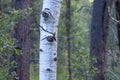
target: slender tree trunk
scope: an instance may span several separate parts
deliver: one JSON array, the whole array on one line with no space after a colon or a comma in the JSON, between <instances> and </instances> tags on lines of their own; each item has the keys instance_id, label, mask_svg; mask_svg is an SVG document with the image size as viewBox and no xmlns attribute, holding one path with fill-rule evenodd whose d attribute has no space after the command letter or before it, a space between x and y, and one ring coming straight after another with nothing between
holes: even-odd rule
<instances>
[{"instance_id":1,"label":"slender tree trunk","mask_svg":"<svg viewBox=\"0 0 120 80\"><path fill-rule=\"evenodd\" d=\"M115 5L116 7L116 17L119 22L120 18L120 0L117 0ZM118 38L118 44L120 50L120 23L118 23L117 26Z\"/></svg>"},{"instance_id":2,"label":"slender tree trunk","mask_svg":"<svg viewBox=\"0 0 120 80\"><path fill-rule=\"evenodd\" d=\"M43 6L41 14L40 26L40 30L41 34L40 37L40 65L39 63L40 67L40 75L39 80L56 80L56 76L57 60L57 35L58 23L60 12L60 10L61 0L43 0Z\"/></svg>"},{"instance_id":3,"label":"slender tree trunk","mask_svg":"<svg viewBox=\"0 0 120 80\"><path fill-rule=\"evenodd\" d=\"M21 49L23 53L24 54L19 55L18 58L18 74L17 72L19 80L29 80L29 76L30 64L30 32L29 21L29 17L28 17L24 19L21 18L21 20L20 18L16 28L15 29L15 33L16 43L15 48L17 49ZM20 10L24 9L28 10L30 2L30 0L16 0L15 3L15 9Z\"/></svg>"},{"instance_id":4,"label":"slender tree trunk","mask_svg":"<svg viewBox=\"0 0 120 80\"><path fill-rule=\"evenodd\" d=\"M105 68L107 55L106 54L106 41L108 32L109 24L109 20L108 7L112 6L111 5L111 1L109 0L94 0L92 19L91 32L90 52L90 56L92 65L93 66L98 69L98 73L95 75L94 80L105 80ZM93 60L93 57L97 58L96 59L96 61Z\"/></svg>"},{"instance_id":5,"label":"slender tree trunk","mask_svg":"<svg viewBox=\"0 0 120 80\"><path fill-rule=\"evenodd\" d=\"M67 48L68 52L68 80L72 80L72 76L71 65L71 43L70 39L71 39L70 33L71 27L71 0L66 0L66 25L67 39L67 46L68 50Z\"/></svg>"},{"instance_id":6,"label":"slender tree trunk","mask_svg":"<svg viewBox=\"0 0 120 80\"><path fill-rule=\"evenodd\" d=\"M0 10L2 10L1 5L0 6ZM0 3L2 3L1 0L0 1Z\"/></svg>"},{"instance_id":7,"label":"slender tree trunk","mask_svg":"<svg viewBox=\"0 0 120 80\"><path fill-rule=\"evenodd\" d=\"M2 5L0 5L0 10L2 13ZM0 3L2 3L2 0L0 0Z\"/></svg>"},{"instance_id":8,"label":"slender tree trunk","mask_svg":"<svg viewBox=\"0 0 120 80\"><path fill-rule=\"evenodd\" d=\"M11 0L11 8L14 9L15 7L15 0Z\"/></svg>"}]
</instances>

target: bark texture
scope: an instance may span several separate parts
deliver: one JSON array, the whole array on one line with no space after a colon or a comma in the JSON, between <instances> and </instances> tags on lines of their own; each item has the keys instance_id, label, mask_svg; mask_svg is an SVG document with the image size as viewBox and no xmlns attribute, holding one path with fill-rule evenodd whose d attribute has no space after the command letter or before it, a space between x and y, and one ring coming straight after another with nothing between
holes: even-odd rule
<instances>
[{"instance_id":1,"label":"bark texture","mask_svg":"<svg viewBox=\"0 0 120 80\"><path fill-rule=\"evenodd\" d=\"M71 38L70 34L71 26L71 0L66 0L66 25L67 39L67 45L68 59L68 80L72 80L72 76L71 63Z\"/></svg>"},{"instance_id":2,"label":"bark texture","mask_svg":"<svg viewBox=\"0 0 120 80\"><path fill-rule=\"evenodd\" d=\"M98 69L98 73L95 75L94 80L105 80L105 68L107 55L106 54L106 41L108 33L109 24L109 20L108 7L110 7L111 3L111 0L94 0L93 9L92 20L91 31L91 35L90 50L90 55L92 66L93 66ZM91 58L95 57L96 59L96 61L95 61Z\"/></svg>"},{"instance_id":3,"label":"bark texture","mask_svg":"<svg viewBox=\"0 0 120 80\"><path fill-rule=\"evenodd\" d=\"M43 6L41 14L40 25L40 34L41 32L40 37L40 58L39 62L40 64L39 63L40 67L40 75L39 80L56 80L56 76L57 62L57 35L58 23L60 12L61 0L43 0Z\"/></svg>"},{"instance_id":4,"label":"bark texture","mask_svg":"<svg viewBox=\"0 0 120 80\"><path fill-rule=\"evenodd\" d=\"M30 63L30 29L29 22L29 18L27 17L28 18L22 19L23 18L19 19L19 21L16 28L15 29L15 33L16 43L15 48L17 49L21 49L23 53L22 54L18 56L18 73L17 71L18 77L19 79L17 80L30 80L29 77ZM28 10L30 4L30 0L16 0L15 3L15 9L20 10L24 9Z\"/></svg>"}]
</instances>

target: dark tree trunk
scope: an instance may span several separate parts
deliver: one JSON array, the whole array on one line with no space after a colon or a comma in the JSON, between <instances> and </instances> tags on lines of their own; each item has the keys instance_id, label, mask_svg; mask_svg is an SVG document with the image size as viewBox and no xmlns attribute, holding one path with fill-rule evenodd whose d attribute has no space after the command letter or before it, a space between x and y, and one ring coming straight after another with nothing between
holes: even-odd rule
<instances>
[{"instance_id":1,"label":"dark tree trunk","mask_svg":"<svg viewBox=\"0 0 120 80\"><path fill-rule=\"evenodd\" d=\"M27 19L21 20L19 22L18 26L16 30L17 30L17 36L18 34L17 39L19 43L16 43L20 45L22 50L23 54L19 56L18 61L18 72L19 80L29 80L29 76L30 64L30 41L29 30L30 32L29 27L29 22L28 17Z\"/></svg>"},{"instance_id":2,"label":"dark tree trunk","mask_svg":"<svg viewBox=\"0 0 120 80\"><path fill-rule=\"evenodd\" d=\"M2 7L1 4L0 5L0 13L2 11ZM0 3L3 3L2 2L2 1L0 0Z\"/></svg>"},{"instance_id":3,"label":"dark tree trunk","mask_svg":"<svg viewBox=\"0 0 120 80\"><path fill-rule=\"evenodd\" d=\"M16 43L15 48L17 49L21 49L23 53L24 54L19 55L18 58L18 74L17 72L19 80L29 80L29 76L30 64L30 45L31 47L30 42L30 32L29 21L29 17L28 17L24 19L21 18L21 20L20 18L16 28L15 29L15 33ZM28 9L30 4L30 0L15 0L15 9L20 10L24 9Z\"/></svg>"},{"instance_id":4,"label":"dark tree trunk","mask_svg":"<svg viewBox=\"0 0 120 80\"><path fill-rule=\"evenodd\" d=\"M11 8L14 9L15 7L15 0L11 0Z\"/></svg>"},{"instance_id":5,"label":"dark tree trunk","mask_svg":"<svg viewBox=\"0 0 120 80\"><path fill-rule=\"evenodd\" d=\"M116 7L116 17L119 22L120 20L120 0L117 0L115 5ZM117 26L118 40L118 44L120 50L120 23L118 23Z\"/></svg>"},{"instance_id":6,"label":"dark tree trunk","mask_svg":"<svg viewBox=\"0 0 120 80\"><path fill-rule=\"evenodd\" d=\"M66 25L67 39L67 46L68 50L67 48L68 54L68 80L72 80L72 76L71 63L71 37L70 39L71 35L70 37L71 24L71 0L66 0Z\"/></svg>"},{"instance_id":7,"label":"dark tree trunk","mask_svg":"<svg viewBox=\"0 0 120 80\"><path fill-rule=\"evenodd\" d=\"M92 18L91 31L91 35L90 50L90 55L92 66L93 66L98 69L98 73L95 75L94 80L105 80L105 68L107 55L106 54L106 41L108 32L109 20L108 8L108 6L111 6L111 1L109 0L94 0L93 11ZM91 58L95 57L96 59L96 61L95 61Z\"/></svg>"}]
</instances>

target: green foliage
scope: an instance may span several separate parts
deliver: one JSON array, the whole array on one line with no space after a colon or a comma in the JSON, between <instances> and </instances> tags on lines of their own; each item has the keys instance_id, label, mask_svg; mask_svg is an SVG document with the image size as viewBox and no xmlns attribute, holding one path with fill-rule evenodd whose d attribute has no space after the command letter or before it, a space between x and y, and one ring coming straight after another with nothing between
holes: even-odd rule
<instances>
[{"instance_id":1,"label":"green foliage","mask_svg":"<svg viewBox=\"0 0 120 80\"><path fill-rule=\"evenodd\" d=\"M40 13L42 6L41 8L42 4L42 0L35 0L34 2L33 0L30 7L32 8L32 13L30 15L30 26L31 24L30 28L31 34L30 32L31 38L31 58L34 59L39 59L39 34L40 36L39 29L39 23L40 17Z\"/></svg>"},{"instance_id":2,"label":"green foliage","mask_svg":"<svg viewBox=\"0 0 120 80\"><path fill-rule=\"evenodd\" d=\"M16 27L16 23L17 24L19 19L22 18L23 19L27 17L27 15L28 17L30 13L26 12L26 10L13 10L11 11L5 12L1 12L0 15L0 23L1 21L0 26L0 38L1 36L0 41L0 46L1 44L0 49L0 53L4 53L9 50L13 50L13 46L15 43L15 39L12 37L14 36L13 32L12 32L14 27Z\"/></svg>"},{"instance_id":3,"label":"green foliage","mask_svg":"<svg viewBox=\"0 0 120 80\"><path fill-rule=\"evenodd\" d=\"M13 28L16 24L16 21L14 15L13 17L13 13L9 12L5 13L7 12L0 12L0 38L1 36L0 41L0 63L1 67L0 68L3 70L0 70L0 80L8 80L6 79L8 75L9 63L9 56L8 55L14 52L14 50L13 46L15 43L15 39L14 39L10 37L10 33Z\"/></svg>"},{"instance_id":4,"label":"green foliage","mask_svg":"<svg viewBox=\"0 0 120 80\"><path fill-rule=\"evenodd\" d=\"M9 62L9 58L11 57L8 57L12 54L17 53L19 54L22 53L21 50L17 50L12 46L14 46L16 41L14 37L15 34L13 29L15 28L19 20L19 19L23 19L29 16L31 12L31 8L27 9L29 10L24 9L26 10L15 10L15 9L7 11L0 11L0 38L1 36L0 41L0 66L1 64L0 68L3 70L0 70L0 80L7 80L11 79L10 80L15 76L16 76L16 74L14 71L12 76L8 76L8 75L9 71L8 73L10 67L14 67L10 65L11 63Z\"/></svg>"},{"instance_id":5,"label":"green foliage","mask_svg":"<svg viewBox=\"0 0 120 80\"><path fill-rule=\"evenodd\" d=\"M72 52L71 56L72 72L72 76L73 80L93 80L93 75L97 72L95 68L91 68L90 66L89 53L89 33L91 17L92 4L88 1L82 0L77 1L75 0L76 1L71 1L71 26L71 54ZM67 53L67 46L64 44L67 44L67 39L65 27L65 14L66 8L65 1L63 1L63 5L62 6L60 22L58 38L59 42L58 40L58 80L67 80L68 78L68 73Z\"/></svg>"},{"instance_id":6,"label":"green foliage","mask_svg":"<svg viewBox=\"0 0 120 80\"><path fill-rule=\"evenodd\" d=\"M2 9L0 12L0 80L12 80L13 77L17 75L16 74L15 72L11 73L13 74L12 76L8 76L8 70L12 65L12 67L16 65L13 65L17 63L13 62L9 63L9 55L15 53L13 52L21 53L23 52L14 49L13 46L14 45L16 40L11 36L13 32L12 32L14 27L16 27L16 23L17 25L19 19L22 18L23 19L31 15L30 20L31 29L30 27L31 33L32 48L31 51L31 59L36 60L38 60L39 50L39 29L38 25L39 23L40 11L42 4L42 0L39 1L39 0L32 1L31 5L32 9L31 8L22 10L14 10L16 9L10 10L10 0L5 0L0 3ZM98 72L96 68L92 67L90 67L89 52L90 34L89 34L91 22L92 4L93 0L71 0L71 46L71 51L72 55L71 59L72 67L72 76L73 80L93 80L93 76ZM107 52L108 58L108 62L106 68L106 77L107 79L116 80L120 80L120 76L119 78L120 72L120 52L116 44L118 43L117 36L116 37L117 33L116 27L115 29L116 23L111 22L110 25L110 30L108 39ZM58 43L58 66L57 73L58 71L57 79L60 80L67 80L68 78L68 72L67 53L67 39L65 26L65 19L66 5L65 0L63 0L61 11L59 26ZM39 75L38 71L39 69L38 64L32 63L30 67L30 80L38 80ZM111 14L114 18L115 16L115 10L113 10Z\"/></svg>"},{"instance_id":7,"label":"green foliage","mask_svg":"<svg viewBox=\"0 0 120 80\"><path fill-rule=\"evenodd\" d=\"M30 71L30 80L39 80L39 68L38 64L32 63L31 62Z\"/></svg>"}]
</instances>

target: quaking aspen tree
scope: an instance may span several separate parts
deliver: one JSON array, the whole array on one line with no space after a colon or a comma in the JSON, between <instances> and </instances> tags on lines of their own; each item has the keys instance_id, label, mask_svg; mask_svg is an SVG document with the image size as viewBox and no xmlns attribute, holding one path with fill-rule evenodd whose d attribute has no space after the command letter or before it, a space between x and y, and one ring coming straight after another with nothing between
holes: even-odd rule
<instances>
[{"instance_id":1,"label":"quaking aspen tree","mask_svg":"<svg viewBox=\"0 0 120 80\"><path fill-rule=\"evenodd\" d=\"M58 24L60 12L60 8L62 1L63 0L43 0L43 7L41 12L40 27L40 54L39 67L40 67L39 74L40 72L39 76L39 80L56 80L56 76L57 72L56 74L57 66L57 36Z\"/></svg>"}]
</instances>

